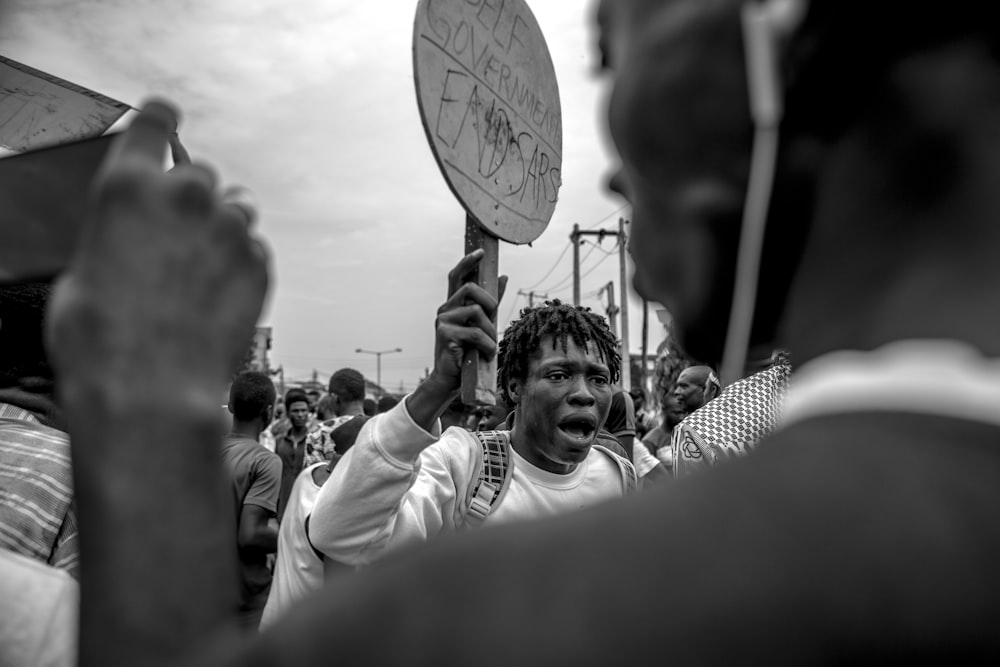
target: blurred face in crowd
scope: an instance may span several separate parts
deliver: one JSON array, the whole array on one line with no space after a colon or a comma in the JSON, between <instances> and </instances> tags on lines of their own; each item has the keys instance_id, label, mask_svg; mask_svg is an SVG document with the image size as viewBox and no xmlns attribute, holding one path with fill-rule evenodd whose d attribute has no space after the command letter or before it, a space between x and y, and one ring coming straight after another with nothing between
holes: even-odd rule
<instances>
[{"instance_id":1,"label":"blurred face in crowd","mask_svg":"<svg viewBox=\"0 0 1000 667\"><path fill-rule=\"evenodd\" d=\"M515 425L515 447L522 443L518 451L536 466L554 473L568 473L587 457L599 429L607 418L612 398L611 371L595 346L579 347L571 340L567 340L565 353L560 343L554 346L552 336L541 338L540 348L532 355L525 378L512 380L508 392L519 408Z\"/></svg>"},{"instance_id":2,"label":"blurred face in crowd","mask_svg":"<svg viewBox=\"0 0 1000 667\"><path fill-rule=\"evenodd\" d=\"M629 248L636 266L634 284L640 295L664 305L675 318L685 347L696 359L719 360L730 306L742 209L752 143L752 128L745 78L739 9L741 3L734 0L602 0L599 15L602 62L614 75L608 111L609 130L622 161L610 185L631 203L633 211Z\"/></svg>"},{"instance_id":3,"label":"blurred face in crowd","mask_svg":"<svg viewBox=\"0 0 1000 667\"><path fill-rule=\"evenodd\" d=\"M686 412L691 412L701 407L705 402L705 390L708 372L700 367L694 367L683 370L678 378L673 391L674 396L679 407Z\"/></svg>"},{"instance_id":4,"label":"blurred face in crowd","mask_svg":"<svg viewBox=\"0 0 1000 667\"><path fill-rule=\"evenodd\" d=\"M308 403L304 401L295 401L288 406L288 416L294 429L302 429L307 425L310 413Z\"/></svg>"},{"instance_id":5,"label":"blurred face in crowd","mask_svg":"<svg viewBox=\"0 0 1000 667\"><path fill-rule=\"evenodd\" d=\"M477 422L475 425L475 430L480 431L496 430L503 423L506 418L506 414L505 409L501 406L491 406L480 409L476 414Z\"/></svg>"}]
</instances>

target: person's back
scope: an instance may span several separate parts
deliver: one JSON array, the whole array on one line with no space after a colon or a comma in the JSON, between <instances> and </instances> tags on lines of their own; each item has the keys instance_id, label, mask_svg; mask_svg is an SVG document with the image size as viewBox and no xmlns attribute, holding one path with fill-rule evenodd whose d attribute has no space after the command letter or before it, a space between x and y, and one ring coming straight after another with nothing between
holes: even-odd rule
<instances>
[{"instance_id":1,"label":"person's back","mask_svg":"<svg viewBox=\"0 0 1000 667\"><path fill-rule=\"evenodd\" d=\"M0 287L0 548L5 548L67 571L75 578L79 576L78 533L74 500L69 437L64 431L54 393L52 373L43 343L42 318L51 287L44 283L29 283L25 285Z\"/></svg>"},{"instance_id":2,"label":"person's back","mask_svg":"<svg viewBox=\"0 0 1000 667\"><path fill-rule=\"evenodd\" d=\"M355 369L343 368L335 372L331 377L329 384L329 392L320 402L326 404L315 428L311 430L306 439L304 463L306 467L322 462L330 462L334 451L333 433L355 417L364 415L364 404L366 385L363 375Z\"/></svg>"},{"instance_id":3,"label":"person's back","mask_svg":"<svg viewBox=\"0 0 1000 667\"><path fill-rule=\"evenodd\" d=\"M288 500L288 505L278 532L277 554L274 566L273 578L262 613L260 623L261 629L271 626L296 601L321 588L323 579L323 562L310 545L305 530L305 522L311 511L323 482L328 475L326 471L328 463L314 463L301 472L292 487ZM315 479L321 473L322 481Z\"/></svg>"},{"instance_id":4,"label":"person's back","mask_svg":"<svg viewBox=\"0 0 1000 667\"><path fill-rule=\"evenodd\" d=\"M275 456L256 441L243 436L227 435L222 446L222 459L224 468L231 483L231 496L234 506L234 536L239 532L240 511L245 504L254 505L269 513L277 513L276 499L272 502L266 490L267 483L281 464ZM242 611L259 614L263 609L271 583L271 572L268 566L266 551L252 548L240 548L239 553Z\"/></svg>"},{"instance_id":5,"label":"person's back","mask_svg":"<svg viewBox=\"0 0 1000 667\"><path fill-rule=\"evenodd\" d=\"M272 419L275 391L270 379L261 373L243 372L233 381L228 409L233 413L233 430L222 442L222 462L229 484L233 505L234 535L238 553L240 582L240 617L246 628L256 629L268 597L272 576L268 563L268 554L275 552L277 537L269 523L276 516L281 479L281 461L277 455L265 449L258 441L260 433Z\"/></svg>"},{"instance_id":6,"label":"person's back","mask_svg":"<svg viewBox=\"0 0 1000 667\"><path fill-rule=\"evenodd\" d=\"M345 421L331 432L331 450L328 462L315 463L305 469L296 480L290 493L288 507L279 530L277 556L274 567L273 581L261 619L261 629L272 625L300 600L322 588L325 568L330 566L310 542L307 533L307 526L319 491L342 456L353 446L360 431L369 418L364 415L344 416Z\"/></svg>"}]
</instances>

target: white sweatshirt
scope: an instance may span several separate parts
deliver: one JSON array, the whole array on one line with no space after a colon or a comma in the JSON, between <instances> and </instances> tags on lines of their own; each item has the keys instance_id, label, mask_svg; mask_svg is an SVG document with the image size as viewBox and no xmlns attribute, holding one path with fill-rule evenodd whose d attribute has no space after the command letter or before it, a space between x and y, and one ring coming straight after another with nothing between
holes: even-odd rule
<instances>
[{"instance_id":1,"label":"white sweatshirt","mask_svg":"<svg viewBox=\"0 0 1000 667\"><path fill-rule=\"evenodd\" d=\"M260 625L262 629L268 627L286 613L297 601L322 588L324 571L323 563L308 542L305 529L305 521L312 511L315 499L321 487L314 482L313 471L327 466L325 462L311 465L302 471L293 484L279 530L277 554L271 588L263 611Z\"/></svg>"},{"instance_id":2,"label":"white sweatshirt","mask_svg":"<svg viewBox=\"0 0 1000 667\"><path fill-rule=\"evenodd\" d=\"M455 426L439 436L439 423L430 434L415 424L402 401L391 410L370 420L317 496L309 526L311 543L330 557L350 565L365 565L378 559L387 552L463 526L468 494L478 475L483 451L475 435ZM587 459L568 475L558 475L537 468L511 449L512 476L507 490L486 520L487 524L539 518L584 508L624 495L625 489L618 466L610 457L592 448Z\"/></svg>"}]
</instances>

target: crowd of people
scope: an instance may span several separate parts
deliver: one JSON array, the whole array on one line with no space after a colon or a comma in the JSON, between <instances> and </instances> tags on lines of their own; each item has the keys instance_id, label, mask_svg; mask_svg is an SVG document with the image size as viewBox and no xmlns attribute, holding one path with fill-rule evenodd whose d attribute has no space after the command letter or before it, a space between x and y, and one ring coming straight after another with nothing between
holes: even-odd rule
<instances>
[{"instance_id":1,"label":"crowd of people","mask_svg":"<svg viewBox=\"0 0 1000 667\"><path fill-rule=\"evenodd\" d=\"M76 257L57 282L0 288L0 659L3 665L631 664L995 662L1000 655L998 576L1000 509L998 286L994 129L1000 118L1000 34L987 3L782 1L605 0L598 11L602 62L615 79L607 118L622 164L612 183L634 207L630 246L636 291L670 309L690 363L651 419L643 397L621 390L619 344L602 316L556 301L524 310L501 335L494 324L500 298L471 281L483 251L465 255L449 273L444 303L435 310L434 368L414 392L367 415L364 377L349 368L334 373L325 396L293 389L280 398L285 420L275 429L278 394L266 374L234 373L251 337L269 286L268 252L255 233L255 210L217 187L217 175L204 165L161 166L178 124L178 110L161 100L147 102L97 174ZM458 402L463 356L470 350L497 361L500 407L469 410ZM784 401L780 417L739 393L749 386ZM676 473L685 448L713 463L695 476ZM733 445L730 427L751 422L764 439ZM220 430L218 397L230 381L227 431ZM787 358L796 366L786 392Z\"/></svg>"}]
</instances>

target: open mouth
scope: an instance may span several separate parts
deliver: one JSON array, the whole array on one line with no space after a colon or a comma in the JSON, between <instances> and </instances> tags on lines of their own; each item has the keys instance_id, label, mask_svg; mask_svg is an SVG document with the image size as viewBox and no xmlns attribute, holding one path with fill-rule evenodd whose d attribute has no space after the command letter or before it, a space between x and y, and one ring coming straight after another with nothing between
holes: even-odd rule
<instances>
[{"instance_id":1,"label":"open mouth","mask_svg":"<svg viewBox=\"0 0 1000 667\"><path fill-rule=\"evenodd\" d=\"M585 441L591 438L596 430L596 426L592 420L582 417L577 418L569 418L560 422L557 426L562 432L575 439Z\"/></svg>"}]
</instances>

